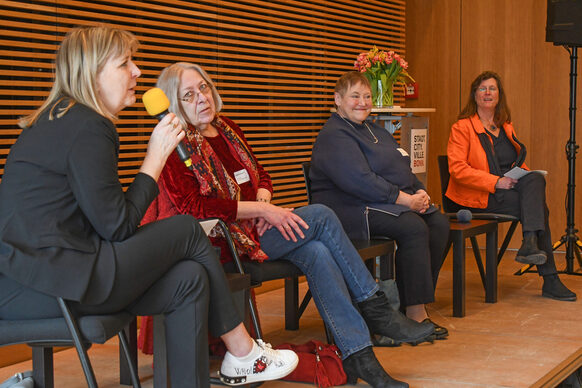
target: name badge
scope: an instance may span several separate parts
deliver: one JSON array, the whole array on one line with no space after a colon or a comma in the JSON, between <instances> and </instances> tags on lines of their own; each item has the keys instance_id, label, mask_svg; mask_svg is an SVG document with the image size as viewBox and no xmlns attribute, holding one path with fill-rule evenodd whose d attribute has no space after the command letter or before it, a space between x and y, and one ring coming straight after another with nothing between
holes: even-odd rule
<instances>
[{"instance_id":1,"label":"name badge","mask_svg":"<svg viewBox=\"0 0 582 388\"><path fill-rule=\"evenodd\" d=\"M236 181L239 185L247 182L250 181L250 177L246 169L242 169L240 170L235 172L234 175Z\"/></svg>"},{"instance_id":2,"label":"name badge","mask_svg":"<svg viewBox=\"0 0 582 388\"><path fill-rule=\"evenodd\" d=\"M401 154L401 155L405 157L409 156L409 154L402 148L397 148L397 149Z\"/></svg>"}]
</instances>

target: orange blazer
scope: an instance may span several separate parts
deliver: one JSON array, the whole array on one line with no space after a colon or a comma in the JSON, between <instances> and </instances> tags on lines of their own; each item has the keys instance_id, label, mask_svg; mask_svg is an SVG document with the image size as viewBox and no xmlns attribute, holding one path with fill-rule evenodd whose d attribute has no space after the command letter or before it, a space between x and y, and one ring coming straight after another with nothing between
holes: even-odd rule
<instances>
[{"instance_id":1,"label":"orange blazer","mask_svg":"<svg viewBox=\"0 0 582 388\"><path fill-rule=\"evenodd\" d=\"M477 114L469 118L459 120L452 126L447 148L450 177L449 184L445 195L458 204L466 207L487 208L489 194L496 191L495 186L500 176L495 174L495 166L491 166L491 159L493 155L493 141L483 126ZM512 123L504 123L503 129L519 155L518 159L525 160L525 147L516 138ZM523 168L528 169L525 163L515 163Z\"/></svg>"}]
</instances>

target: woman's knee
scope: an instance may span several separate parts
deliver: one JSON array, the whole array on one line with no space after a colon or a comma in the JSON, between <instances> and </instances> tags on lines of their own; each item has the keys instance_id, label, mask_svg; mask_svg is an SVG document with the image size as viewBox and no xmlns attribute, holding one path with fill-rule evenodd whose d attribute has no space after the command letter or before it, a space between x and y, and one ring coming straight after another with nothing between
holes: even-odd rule
<instances>
[{"instance_id":1,"label":"woman's knee","mask_svg":"<svg viewBox=\"0 0 582 388\"><path fill-rule=\"evenodd\" d=\"M397 220L398 224L399 236L397 240L401 245L403 241L414 241L423 240L428 241L429 233L429 228L427 224L423 218L417 214L413 212L405 212L400 215Z\"/></svg>"},{"instance_id":2,"label":"woman's knee","mask_svg":"<svg viewBox=\"0 0 582 388\"><path fill-rule=\"evenodd\" d=\"M175 293L177 297L183 300L188 299L193 299L208 298L209 292L209 281L207 273L203 266L196 262L189 260L183 260L178 262L172 267L169 270L166 275L164 281L175 285L176 291Z\"/></svg>"},{"instance_id":3,"label":"woman's knee","mask_svg":"<svg viewBox=\"0 0 582 388\"><path fill-rule=\"evenodd\" d=\"M544 175L539 173L530 173L520 179L519 183L524 186L525 186L527 190L545 190L546 185L546 181Z\"/></svg>"},{"instance_id":4,"label":"woman's knee","mask_svg":"<svg viewBox=\"0 0 582 388\"><path fill-rule=\"evenodd\" d=\"M324 268L333 265L334 261L330 251L321 241L315 240L311 240L298 249L287 255L287 259L300 267L303 271L307 271L315 267Z\"/></svg>"},{"instance_id":5,"label":"woman's knee","mask_svg":"<svg viewBox=\"0 0 582 388\"><path fill-rule=\"evenodd\" d=\"M140 228L140 233L152 233L157 235L157 238L163 238L165 235L174 240L187 238L193 235L197 235L203 232L198 220L190 215L177 215L147 224Z\"/></svg>"},{"instance_id":6,"label":"woman's knee","mask_svg":"<svg viewBox=\"0 0 582 388\"><path fill-rule=\"evenodd\" d=\"M306 207L299 209L304 211L306 216L308 216L315 220L330 220L334 222L340 222L333 210L326 206L321 204L314 204Z\"/></svg>"},{"instance_id":7,"label":"woman's knee","mask_svg":"<svg viewBox=\"0 0 582 388\"><path fill-rule=\"evenodd\" d=\"M448 217L443 214L439 212L435 212L431 217L430 226L431 229L435 229L436 230L440 233L445 234L446 232L447 236L450 229L450 223Z\"/></svg>"},{"instance_id":8,"label":"woman's knee","mask_svg":"<svg viewBox=\"0 0 582 388\"><path fill-rule=\"evenodd\" d=\"M193 231L197 234L203 232L203 230L198 220L194 217L190 215L184 214L182 215L177 215L170 218L173 222L175 227L180 230Z\"/></svg>"}]
</instances>

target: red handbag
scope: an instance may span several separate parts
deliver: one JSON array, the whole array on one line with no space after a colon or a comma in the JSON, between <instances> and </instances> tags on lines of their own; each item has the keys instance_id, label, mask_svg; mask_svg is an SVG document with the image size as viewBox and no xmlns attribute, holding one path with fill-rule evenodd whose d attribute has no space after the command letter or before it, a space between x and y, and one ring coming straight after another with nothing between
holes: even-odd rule
<instances>
[{"instance_id":1,"label":"red handbag","mask_svg":"<svg viewBox=\"0 0 582 388\"><path fill-rule=\"evenodd\" d=\"M304 344L298 345L287 343L282 344L276 347L278 349L289 349L294 351L298 356L299 360L297 368L290 374L283 378L283 380L301 382L308 382L316 385L321 388L325 388L340 385L344 385L347 381L347 377L344 371L340 352L336 345L325 344L316 340L311 340Z\"/></svg>"}]
</instances>

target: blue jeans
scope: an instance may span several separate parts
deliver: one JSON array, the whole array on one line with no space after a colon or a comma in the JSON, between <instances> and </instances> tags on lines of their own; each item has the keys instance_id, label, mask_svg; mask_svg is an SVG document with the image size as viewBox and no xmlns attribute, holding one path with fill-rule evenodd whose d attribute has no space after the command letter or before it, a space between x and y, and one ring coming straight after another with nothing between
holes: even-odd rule
<instances>
[{"instance_id":1,"label":"blue jeans","mask_svg":"<svg viewBox=\"0 0 582 388\"><path fill-rule=\"evenodd\" d=\"M322 205L311 205L294 210L310 227L304 231L305 238L294 242L285 240L277 229L271 228L260 239L261 249L273 260L288 260L302 270L306 277L315 303L325 323L332 332L344 359L362 349L372 345L368 328L363 318L353 303L361 302L369 298L377 292L379 288L345 233L339 220L332 210Z\"/></svg>"}]
</instances>

